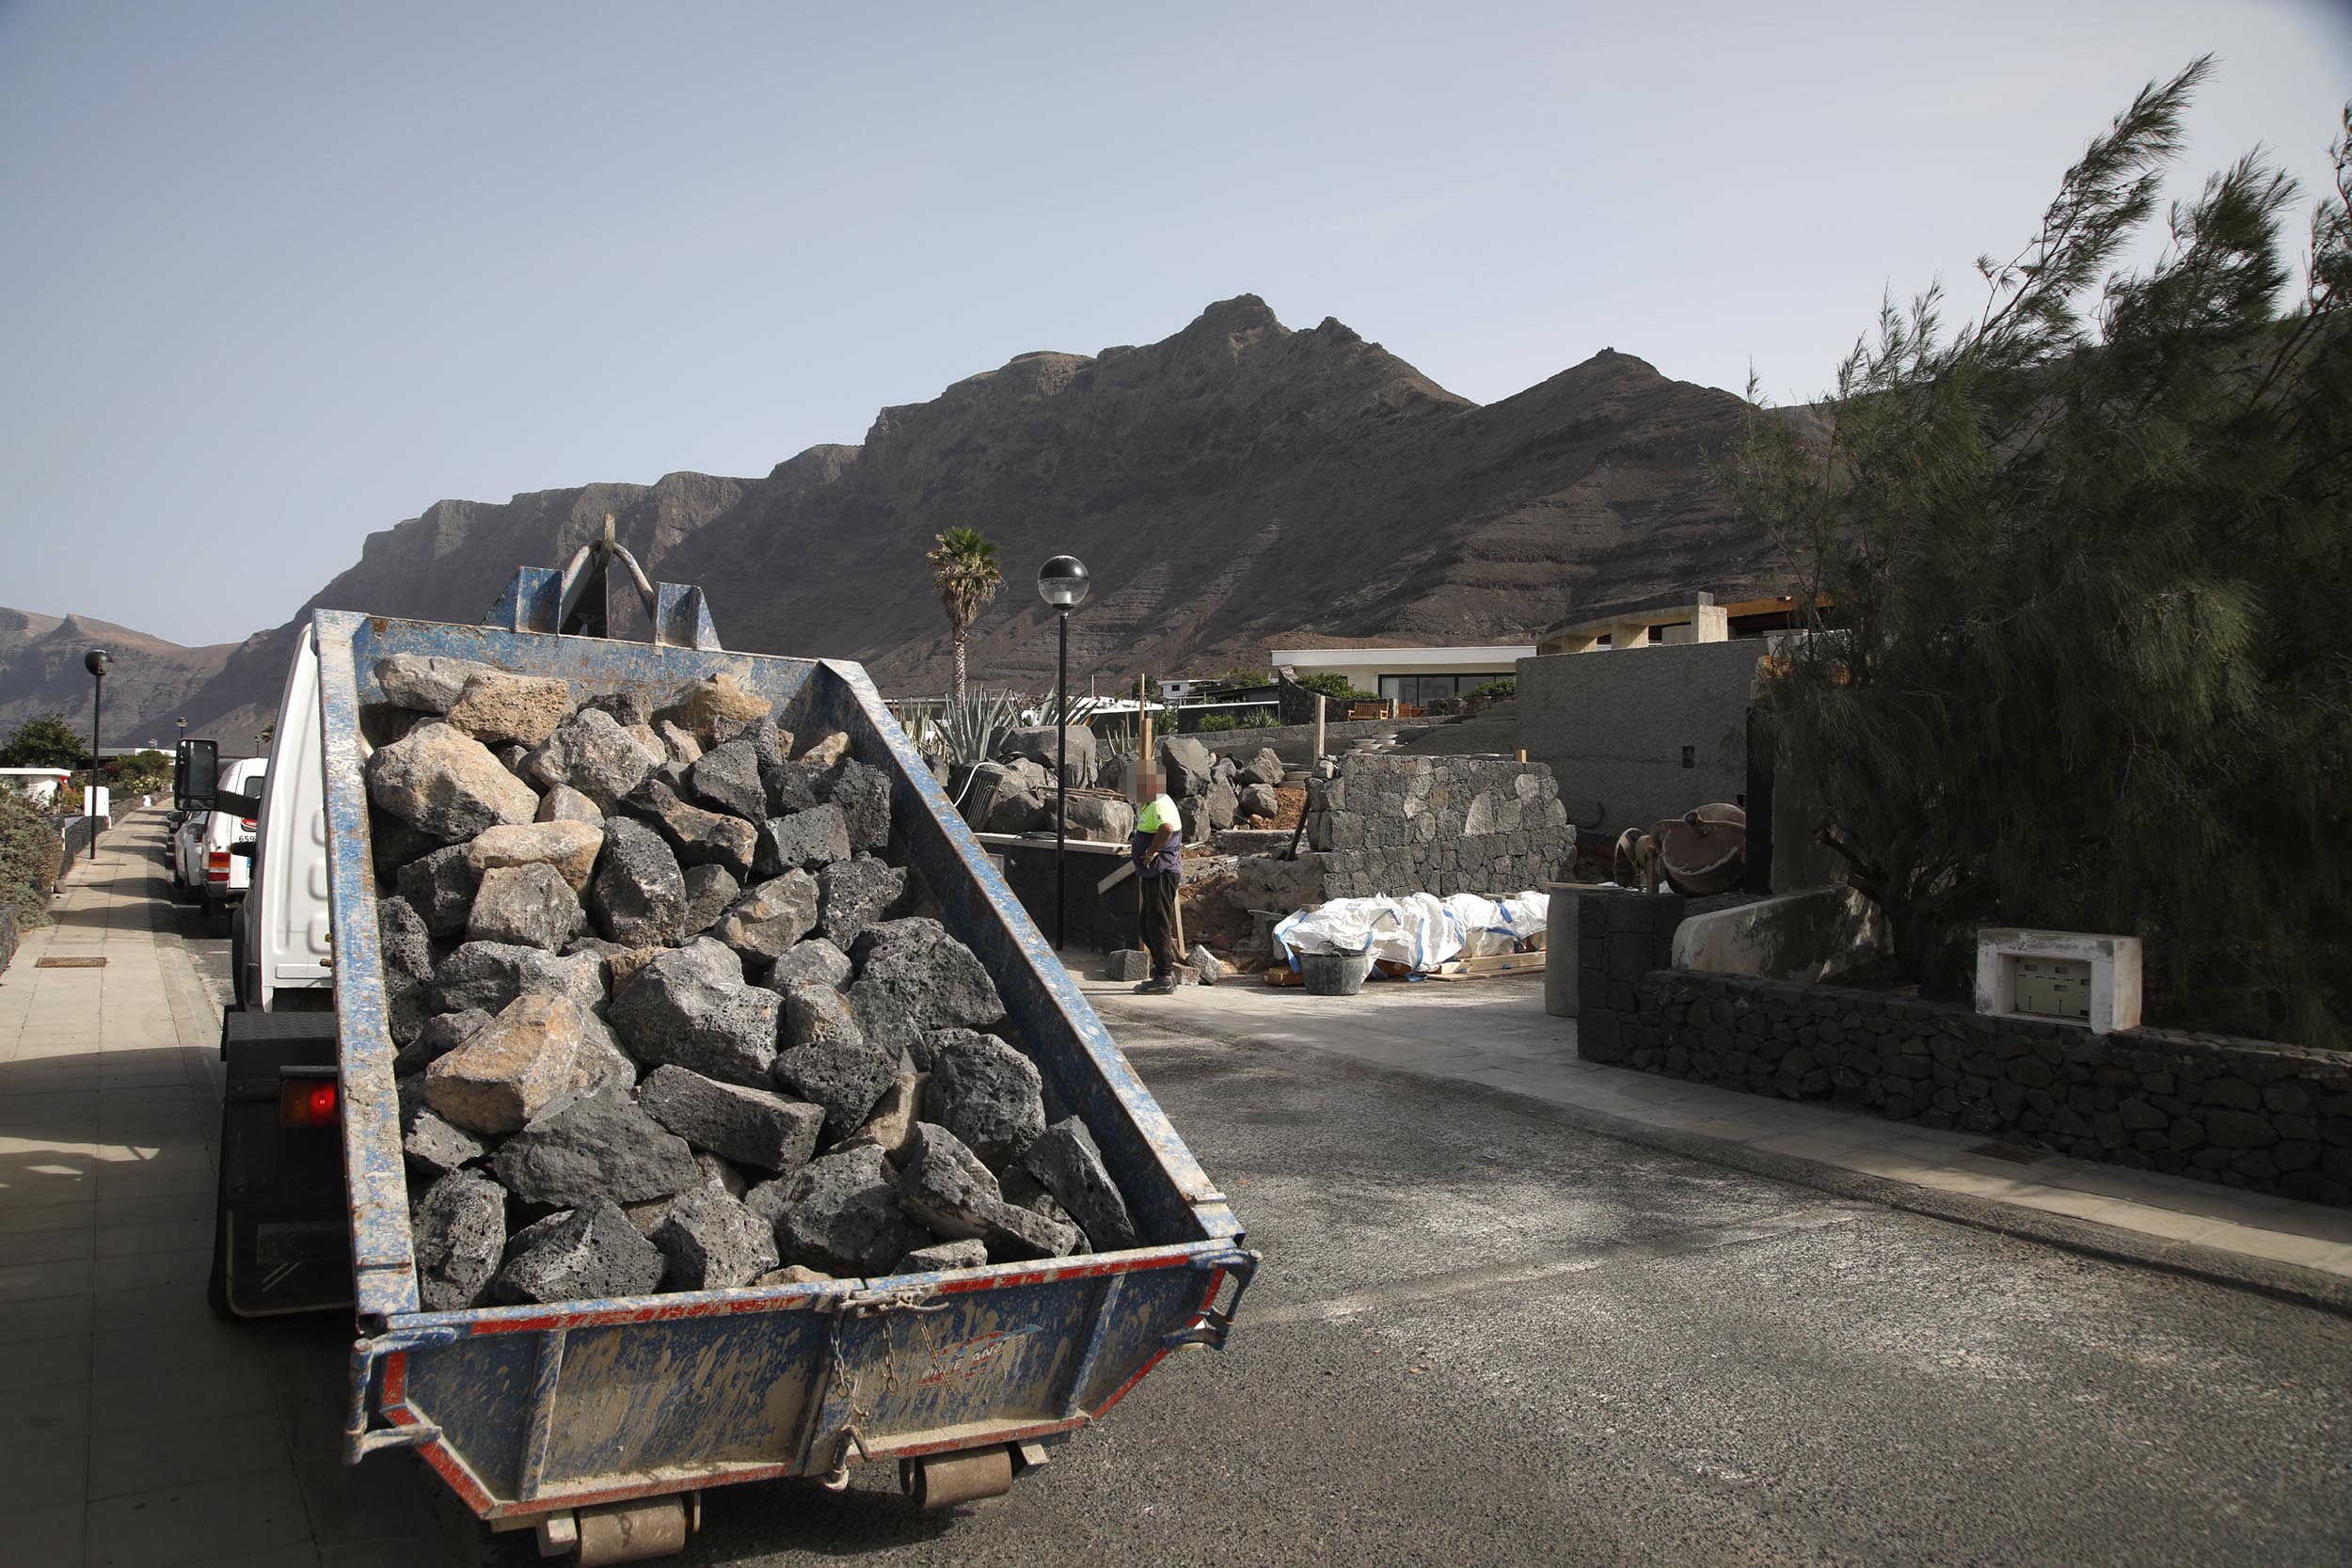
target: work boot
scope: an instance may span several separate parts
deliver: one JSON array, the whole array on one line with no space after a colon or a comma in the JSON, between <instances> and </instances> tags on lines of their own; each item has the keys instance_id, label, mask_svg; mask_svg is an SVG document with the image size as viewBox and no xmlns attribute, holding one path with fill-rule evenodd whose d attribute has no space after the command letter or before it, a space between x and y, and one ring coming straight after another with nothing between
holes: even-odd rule
<instances>
[{"instance_id":1,"label":"work boot","mask_svg":"<svg viewBox=\"0 0 2352 1568\"><path fill-rule=\"evenodd\" d=\"M1177 988L1172 977L1153 977L1135 987L1134 993L1140 995L1160 995L1172 994Z\"/></svg>"}]
</instances>

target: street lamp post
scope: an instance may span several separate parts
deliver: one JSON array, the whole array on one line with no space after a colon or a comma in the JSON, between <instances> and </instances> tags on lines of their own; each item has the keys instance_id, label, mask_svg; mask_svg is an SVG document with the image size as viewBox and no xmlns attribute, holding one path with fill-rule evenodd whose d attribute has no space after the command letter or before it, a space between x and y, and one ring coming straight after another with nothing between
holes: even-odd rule
<instances>
[{"instance_id":1,"label":"street lamp post","mask_svg":"<svg viewBox=\"0 0 2352 1568\"><path fill-rule=\"evenodd\" d=\"M89 857L93 863L97 857L97 828L96 795L99 787L100 731L103 679L111 661L110 654L103 650L93 649L85 654L85 668L94 676L91 765L84 802L86 815L91 817Z\"/></svg>"},{"instance_id":2,"label":"street lamp post","mask_svg":"<svg viewBox=\"0 0 2352 1568\"><path fill-rule=\"evenodd\" d=\"M1038 584L1041 597L1058 612L1058 652L1057 690L1057 751L1056 818L1057 829L1055 946L1058 952L1066 939L1067 736L1069 718L1068 690L1068 639L1070 612L1085 599L1091 585L1086 566L1073 556L1060 555L1048 560L1040 570Z\"/></svg>"}]
</instances>

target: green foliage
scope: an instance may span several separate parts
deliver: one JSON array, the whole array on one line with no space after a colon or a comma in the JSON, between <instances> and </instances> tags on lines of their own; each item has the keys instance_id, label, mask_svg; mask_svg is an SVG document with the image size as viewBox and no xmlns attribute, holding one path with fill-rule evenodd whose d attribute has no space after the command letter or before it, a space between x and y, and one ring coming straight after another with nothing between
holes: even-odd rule
<instances>
[{"instance_id":1,"label":"green foliage","mask_svg":"<svg viewBox=\"0 0 2352 1568\"><path fill-rule=\"evenodd\" d=\"M1240 727L1240 721L1232 714L1214 713L1203 716L1198 726L1199 733L1220 733L1233 731Z\"/></svg>"},{"instance_id":2,"label":"green foliage","mask_svg":"<svg viewBox=\"0 0 2352 1568\"><path fill-rule=\"evenodd\" d=\"M921 740L929 752L952 765L973 766L987 760L995 739L1007 730L1016 726L1022 715L1022 698L1012 691L978 691L960 692L949 699L936 718L927 721Z\"/></svg>"},{"instance_id":3,"label":"green foliage","mask_svg":"<svg viewBox=\"0 0 2352 1568\"><path fill-rule=\"evenodd\" d=\"M1273 715L1258 709L1241 717L1236 727L1240 729L1267 729L1279 727L1279 721Z\"/></svg>"},{"instance_id":4,"label":"green foliage","mask_svg":"<svg viewBox=\"0 0 2352 1568\"><path fill-rule=\"evenodd\" d=\"M1975 927L1994 924L2136 933L2147 940L2151 1021L2341 1045L2352 1007L2352 660L2341 630L2352 573L2352 340L2344 318L2352 284L2352 112L2312 227L2301 301L2277 313L2291 277L2279 232L2296 191L2258 155L2241 159L2169 214L2169 243L2144 274L2109 273L2155 212L2159 175L2183 146L2181 116L2208 65L2201 59L2169 84L2151 84L2068 172L2037 233L2010 262L1980 261L1989 297L1976 319L1947 332L1937 290L1882 316L1841 367L1819 425L1759 412L1720 475L1786 551L1805 615L1759 705L1783 768L1803 774L1826 809L1825 837L1891 919L1905 965L1931 979L1959 980Z\"/></svg>"},{"instance_id":5,"label":"green foliage","mask_svg":"<svg viewBox=\"0 0 2352 1568\"><path fill-rule=\"evenodd\" d=\"M1513 697L1516 693L1516 676L1509 676L1484 683L1460 694L1463 701L1476 701L1492 702Z\"/></svg>"},{"instance_id":6,"label":"green foliage","mask_svg":"<svg viewBox=\"0 0 2352 1568\"><path fill-rule=\"evenodd\" d=\"M1214 684L1221 688L1249 689L1274 684L1274 673L1269 670L1236 667L1218 676Z\"/></svg>"},{"instance_id":7,"label":"green foliage","mask_svg":"<svg viewBox=\"0 0 2352 1568\"><path fill-rule=\"evenodd\" d=\"M1343 675L1333 672L1321 672L1299 677L1296 684L1308 689L1343 703L1376 700L1375 694L1356 689Z\"/></svg>"},{"instance_id":8,"label":"green foliage","mask_svg":"<svg viewBox=\"0 0 2352 1568\"><path fill-rule=\"evenodd\" d=\"M55 821L15 790L0 789L0 899L17 906L20 927L27 929L49 924L47 902L62 864L62 844Z\"/></svg>"},{"instance_id":9,"label":"green foliage","mask_svg":"<svg viewBox=\"0 0 2352 1568\"><path fill-rule=\"evenodd\" d=\"M112 787L126 795L161 793L168 789L173 774L172 759L157 750L148 749L110 762L106 768Z\"/></svg>"},{"instance_id":10,"label":"green foliage","mask_svg":"<svg viewBox=\"0 0 2352 1568\"><path fill-rule=\"evenodd\" d=\"M87 745L61 715L55 713L27 720L14 730L5 743L0 743L0 767L49 767L73 768L83 766L88 755Z\"/></svg>"},{"instance_id":11,"label":"green foliage","mask_svg":"<svg viewBox=\"0 0 2352 1568\"><path fill-rule=\"evenodd\" d=\"M926 553L934 569L934 585L950 624L954 666L954 694L961 699L966 689L966 644L970 626L984 604L993 597L1002 582L997 546L974 529L958 527L935 536L935 547Z\"/></svg>"}]
</instances>

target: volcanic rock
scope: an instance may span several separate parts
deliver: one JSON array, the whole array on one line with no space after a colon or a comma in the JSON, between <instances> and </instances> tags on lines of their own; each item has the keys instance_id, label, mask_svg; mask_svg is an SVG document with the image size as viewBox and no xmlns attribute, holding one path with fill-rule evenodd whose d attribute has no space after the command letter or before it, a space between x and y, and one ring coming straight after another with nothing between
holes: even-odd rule
<instances>
[{"instance_id":1,"label":"volcanic rock","mask_svg":"<svg viewBox=\"0 0 2352 1568\"><path fill-rule=\"evenodd\" d=\"M736 739L714 748L695 761L688 773L687 791L704 805L754 821L764 821L770 815L756 748L749 739Z\"/></svg>"},{"instance_id":2,"label":"volcanic rock","mask_svg":"<svg viewBox=\"0 0 2352 1568\"><path fill-rule=\"evenodd\" d=\"M1087 1126L1073 1116L1053 1125L1026 1147L1021 1164L1047 1188L1060 1207L1082 1227L1095 1251L1125 1250L1141 1244L1127 1207Z\"/></svg>"},{"instance_id":3,"label":"volcanic rock","mask_svg":"<svg viewBox=\"0 0 2352 1568\"><path fill-rule=\"evenodd\" d=\"M741 894L740 882L725 868L712 863L683 868L683 879L687 894L687 907L679 922L680 936L687 939L706 931L721 918Z\"/></svg>"},{"instance_id":4,"label":"volcanic rock","mask_svg":"<svg viewBox=\"0 0 2352 1568\"><path fill-rule=\"evenodd\" d=\"M712 935L750 962L771 963L802 939L818 923L819 880L805 871L796 869L749 888L717 923Z\"/></svg>"},{"instance_id":5,"label":"volcanic rock","mask_svg":"<svg viewBox=\"0 0 2352 1568\"><path fill-rule=\"evenodd\" d=\"M536 862L485 871L469 912L466 940L507 943L558 951L585 927L586 916L563 871L551 863Z\"/></svg>"},{"instance_id":6,"label":"volcanic rock","mask_svg":"<svg viewBox=\"0 0 2352 1568\"><path fill-rule=\"evenodd\" d=\"M612 1021L633 1053L644 1061L678 1065L726 1083L764 1088L776 1053L781 998L771 991L744 985L740 961L730 949L707 937L661 955L641 969L610 1006Z\"/></svg>"},{"instance_id":7,"label":"volcanic rock","mask_svg":"<svg viewBox=\"0 0 2352 1568\"><path fill-rule=\"evenodd\" d=\"M678 863L660 834L631 818L614 817L607 820L604 847L590 889L588 907L598 930L609 939L629 945L661 945L676 940L688 908L688 893Z\"/></svg>"},{"instance_id":8,"label":"volcanic rock","mask_svg":"<svg viewBox=\"0 0 2352 1568\"><path fill-rule=\"evenodd\" d=\"M858 940L852 956L863 967L848 994L866 1040L890 1053L906 1053L917 1068L927 1068L930 1033L946 1027L986 1029L1002 1020L1005 1011L993 981L977 958L933 919L912 916L872 927Z\"/></svg>"},{"instance_id":9,"label":"volcanic rock","mask_svg":"<svg viewBox=\"0 0 2352 1568\"><path fill-rule=\"evenodd\" d=\"M762 876L772 876L795 868L814 871L825 865L850 858L850 850L846 819L839 807L829 803L768 820L758 833L755 864Z\"/></svg>"},{"instance_id":10,"label":"volcanic rock","mask_svg":"<svg viewBox=\"0 0 2352 1568\"><path fill-rule=\"evenodd\" d=\"M1012 1163L1046 1128L1041 1079L1038 1068L1025 1055L996 1037L962 1029L946 1029L931 1034L930 1045L930 1067L924 1097L924 1119L945 1127L993 1171Z\"/></svg>"},{"instance_id":11,"label":"volcanic rock","mask_svg":"<svg viewBox=\"0 0 2352 1568\"><path fill-rule=\"evenodd\" d=\"M572 1210L548 1217L516 1234L491 1292L501 1302L519 1305L616 1298L651 1293L661 1284L665 1264L661 1251L638 1232L617 1205L608 1200L587 1199Z\"/></svg>"},{"instance_id":12,"label":"volcanic rock","mask_svg":"<svg viewBox=\"0 0 2352 1568\"><path fill-rule=\"evenodd\" d=\"M437 941L451 941L465 930L477 879L471 867L469 845L459 844L444 847L402 865L395 878L400 895L421 913L430 935Z\"/></svg>"},{"instance_id":13,"label":"volcanic rock","mask_svg":"<svg viewBox=\"0 0 2352 1568\"><path fill-rule=\"evenodd\" d=\"M442 722L429 722L417 727L402 739L373 752L366 765L370 800L375 807L390 816L446 842L466 839L494 825L531 822L538 805L538 797L530 785L508 771L485 747Z\"/></svg>"},{"instance_id":14,"label":"volcanic rock","mask_svg":"<svg viewBox=\"0 0 2352 1568\"><path fill-rule=\"evenodd\" d=\"M845 950L903 896L907 879L906 870L866 854L826 865L819 874L820 895L818 927L833 945Z\"/></svg>"},{"instance_id":15,"label":"volcanic rock","mask_svg":"<svg viewBox=\"0 0 2352 1568\"><path fill-rule=\"evenodd\" d=\"M469 1172L454 1172L433 1182L412 1208L411 1226L421 1303L426 1311L461 1311L479 1304L498 1269L506 1244L506 1194L490 1181Z\"/></svg>"},{"instance_id":16,"label":"volcanic rock","mask_svg":"<svg viewBox=\"0 0 2352 1568\"><path fill-rule=\"evenodd\" d=\"M572 708L569 688L564 680L527 676L485 668L469 676L456 703L446 711L449 725L488 745L511 743L529 749L545 743Z\"/></svg>"},{"instance_id":17,"label":"volcanic rock","mask_svg":"<svg viewBox=\"0 0 2352 1568\"><path fill-rule=\"evenodd\" d=\"M565 785L581 793L607 814L642 784L660 759L607 711L593 705L584 705L557 727L545 745L534 751L524 764L524 771L543 786Z\"/></svg>"},{"instance_id":18,"label":"volcanic rock","mask_svg":"<svg viewBox=\"0 0 2352 1568\"><path fill-rule=\"evenodd\" d=\"M426 1098L433 1110L451 1123L473 1132L497 1134L518 1130L572 1085L572 1073L583 1034L580 1009L568 997L531 992L518 997L464 1044L435 1060L426 1071Z\"/></svg>"},{"instance_id":19,"label":"volcanic rock","mask_svg":"<svg viewBox=\"0 0 2352 1568\"><path fill-rule=\"evenodd\" d=\"M654 1119L698 1149L774 1173L789 1173L806 1163L814 1153L825 1116L818 1105L785 1099L769 1091L719 1082L673 1064L658 1067L638 1089L638 1101Z\"/></svg>"},{"instance_id":20,"label":"volcanic rock","mask_svg":"<svg viewBox=\"0 0 2352 1568\"><path fill-rule=\"evenodd\" d=\"M557 869L575 895L585 893L604 840L600 816L594 822L562 819L488 828L467 846L468 863L477 878L492 870L543 863ZM566 788L562 792L585 804L585 798Z\"/></svg>"},{"instance_id":21,"label":"volcanic rock","mask_svg":"<svg viewBox=\"0 0 2352 1568\"><path fill-rule=\"evenodd\" d=\"M488 665L458 658L405 653L378 659L373 670L387 703L421 713L443 716L456 703L467 680L475 674L493 673Z\"/></svg>"},{"instance_id":22,"label":"volcanic rock","mask_svg":"<svg viewBox=\"0 0 2352 1568\"><path fill-rule=\"evenodd\" d=\"M700 1184L703 1176L686 1142L662 1128L616 1085L567 1095L506 1140L494 1158L499 1181L511 1193L528 1202L571 1207L601 1198L616 1204L636 1204L668 1196Z\"/></svg>"},{"instance_id":23,"label":"volcanic rock","mask_svg":"<svg viewBox=\"0 0 2352 1568\"><path fill-rule=\"evenodd\" d=\"M778 1264L778 1248L771 1225L725 1193L705 1186L679 1196L670 1205L649 1238L667 1260L667 1287L682 1291L728 1289L745 1285Z\"/></svg>"},{"instance_id":24,"label":"volcanic rock","mask_svg":"<svg viewBox=\"0 0 2352 1568\"><path fill-rule=\"evenodd\" d=\"M869 1276L883 1274L899 1257L930 1241L901 1209L890 1170L878 1148L865 1148L830 1154L813 1161L790 1178L755 1188L747 1201L754 1211L770 1216L781 1257L836 1275Z\"/></svg>"}]
</instances>

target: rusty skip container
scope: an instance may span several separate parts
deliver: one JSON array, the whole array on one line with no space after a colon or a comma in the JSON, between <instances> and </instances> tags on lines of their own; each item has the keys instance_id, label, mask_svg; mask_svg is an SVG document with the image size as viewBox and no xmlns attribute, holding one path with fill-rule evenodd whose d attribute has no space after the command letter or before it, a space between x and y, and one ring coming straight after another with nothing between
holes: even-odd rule
<instances>
[{"instance_id":1,"label":"rusty skip container","mask_svg":"<svg viewBox=\"0 0 2352 1568\"><path fill-rule=\"evenodd\" d=\"M952 1493L941 1455L1004 1474L1105 1413L1172 1349L1222 1344L1257 1258L1241 1247L1242 1227L997 873L857 664L721 651L695 592L663 584L657 626L674 622L667 645L555 635L559 574L525 570L484 626L318 611L315 619L344 1145L359 1338L351 1355L346 1462L389 1449L412 1449L480 1515L501 1528L536 1525L547 1551L580 1544L595 1513L645 1498L687 1498L717 1485L809 1474L845 1484L850 1464L897 1460L912 1492ZM932 890L946 927L980 958L1000 991L1009 1022L1056 1097L1089 1124L1148 1244L1126 1252L917 1275L444 1312L421 1311L382 975L359 709L381 697L372 671L394 653L458 657L522 674L565 678L579 698L633 688L658 698L722 671L780 708L791 728L846 730L855 758L888 774L908 861Z\"/></svg>"}]
</instances>

